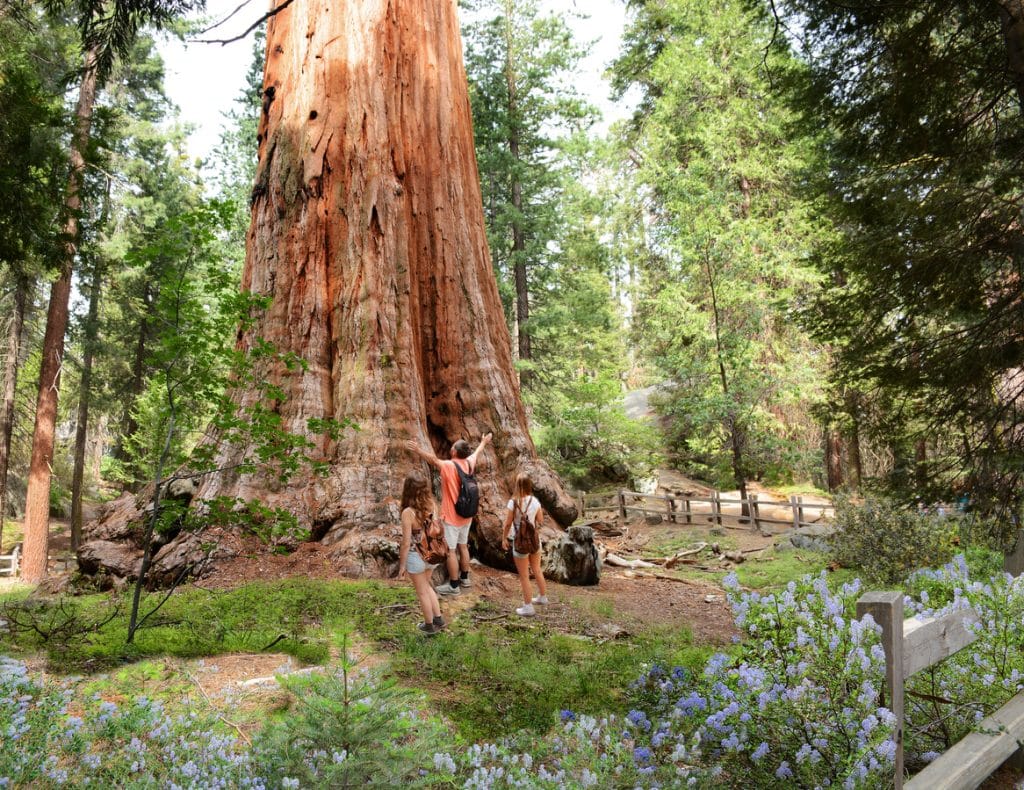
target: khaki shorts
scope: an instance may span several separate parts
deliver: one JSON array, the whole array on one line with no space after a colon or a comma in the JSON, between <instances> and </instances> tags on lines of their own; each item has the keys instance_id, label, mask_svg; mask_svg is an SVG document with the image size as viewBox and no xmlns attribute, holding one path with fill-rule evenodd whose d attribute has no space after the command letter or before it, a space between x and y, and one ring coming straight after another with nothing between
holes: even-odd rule
<instances>
[{"instance_id":1,"label":"khaki shorts","mask_svg":"<svg viewBox=\"0 0 1024 790\"><path fill-rule=\"evenodd\" d=\"M467 545L470 526L458 527L444 522L444 530L446 543L451 550L455 550L457 545Z\"/></svg>"}]
</instances>

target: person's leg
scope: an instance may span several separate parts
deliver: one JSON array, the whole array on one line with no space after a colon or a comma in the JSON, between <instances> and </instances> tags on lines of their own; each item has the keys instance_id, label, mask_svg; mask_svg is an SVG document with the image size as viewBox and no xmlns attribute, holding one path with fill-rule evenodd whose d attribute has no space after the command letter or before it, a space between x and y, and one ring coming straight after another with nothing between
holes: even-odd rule
<instances>
[{"instance_id":1,"label":"person's leg","mask_svg":"<svg viewBox=\"0 0 1024 790\"><path fill-rule=\"evenodd\" d=\"M436 624L441 615L441 611L438 597L433 587L430 582L431 572L428 570L424 575L426 582L426 589L430 605L432 619Z\"/></svg>"},{"instance_id":2,"label":"person's leg","mask_svg":"<svg viewBox=\"0 0 1024 790\"><path fill-rule=\"evenodd\" d=\"M530 555L529 559L529 563L533 571L533 574L538 587L540 601L534 600L534 602L547 603L546 582L542 571L540 559L542 554L538 551Z\"/></svg>"},{"instance_id":3,"label":"person's leg","mask_svg":"<svg viewBox=\"0 0 1024 790\"><path fill-rule=\"evenodd\" d=\"M467 587L471 585L469 578L470 560L468 545L468 539L471 524L464 527L459 528L458 535L458 556L460 571L459 577L461 586Z\"/></svg>"},{"instance_id":4,"label":"person's leg","mask_svg":"<svg viewBox=\"0 0 1024 790\"><path fill-rule=\"evenodd\" d=\"M532 597L532 590L529 579L529 558L514 556L513 558L517 569L523 597L523 604L530 605Z\"/></svg>"},{"instance_id":5,"label":"person's leg","mask_svg":"<svg viewBox=\"0 0 1024 790\"><path fill-rule=\"evenodd\" d=\"M457 593L460 582L458 551L457 545L459 534L459 529L444 522L444 529L445 540L448 550L446 561L446 567L448 574L448 582L435 588L438 593L449 595Z\"/></svg>"},{"instance_id":6,"label":"person's leg","mask_svg":"<svg viewBox=\"0 0 1024 790\"><path fill-rule=\"evenodd\" d=\"M460 577L459 558L459 553L455 547L450 547L446 560L446 564L450 583L454 587L458 587Z\"/></svg>"},{"instance_id":7,"label":"person's leg","mask_svg":"<svg viewBox=\"0 0 1024 790\"><path fill-rule=\"evenodd\" d=\"M410 573L421 610L425 623L432 624L436 602L436 596L431 603L431 596L434 594L429 582L430 571L425 571L421 573Z\"/></svg>"}]
</instances>

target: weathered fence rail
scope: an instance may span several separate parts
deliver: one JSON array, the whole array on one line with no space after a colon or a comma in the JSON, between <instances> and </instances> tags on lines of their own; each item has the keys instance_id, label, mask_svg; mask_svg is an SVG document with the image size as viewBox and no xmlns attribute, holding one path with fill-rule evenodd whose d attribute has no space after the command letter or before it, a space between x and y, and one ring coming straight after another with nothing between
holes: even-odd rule
<instances>
[{"instance_id":1,"label":"weathered fence rail","mask_svg":"<svg viewBox=\"0 0 1024 790\"><path fill-rule=\"evenodd\" d=\"M13 577L18 575L20 554L18 546L15 546L11 554L5 555L0 555L0 575L8 575Z\"/></svg>"},{"instance_id":2,"label":"weathered fence rail","mask_svg":"<svg viewBox=\"0 0 1024 790\"><path fill-rule=\"evenodd\" d=\"M658 515L670 522L690 524L698 522L709 522L721 525L725 519L736 520L758 531L764 525L808 526L819 523L834 512L834 504L805 502L802 497L793 496L786 500L763 499L754 493L744 498L722 496L718 491L706 496L646 494L622 490L616 494L597 495L582 493L577 496L581 517L603 513L617 513L623 520L631 513L645 515ZM792 515L781 519L776 512L780 509L788 510ZM695 504L707 504L708 508L694 508Z\"/></svg>"},{"instance_id":3,"label":"weathered fence rail","mask_svg":"<svg viewBox=\"0 0 1024 790\"><path fill-rule=\"evenodd\" d=\"M882 642L886 658L886 688L888 692L888 706L896 718L896 750L894 770L894 788L912 790L974 790L997 768L1019 750L1019 742L1024 733L1024 692L1018 694L1002 707L978 724L975 730L918 773L908 782L904 783L904 685L908 678L969 646L977 638L968 625L975 615L969 610L961 610L933 619L903 618L903 592L872 592L864 595L857 603L858 619L869 613L882 629Z\"/></svg>"}]
</instances>

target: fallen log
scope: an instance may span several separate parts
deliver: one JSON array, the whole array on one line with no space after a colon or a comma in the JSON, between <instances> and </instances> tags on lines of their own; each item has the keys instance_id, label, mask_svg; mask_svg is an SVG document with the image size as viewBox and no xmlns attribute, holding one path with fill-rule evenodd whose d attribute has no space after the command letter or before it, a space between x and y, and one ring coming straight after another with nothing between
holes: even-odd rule
<instances>
[{"instance_id":1,"label":"fallen log","mask_svg":"<svg viewBox=\"0 0 1024 790\"><path fill-rule=\"evenodd\" d=\"M639 559L628 560L610 552L604 557L604 562L612 566L632 569L643 568L653 568L658 566L654 563Z\"/></svg>"},{"instance_id":2,"label":"fallen log","mask_svg":"<svg viewBox=\"0 0 1024 790\"><path fill-rule=\"evenodd\" d=\"M706 549L709 545L705 542L701 542L697 547L689 550L676 553L673 557L669 558L664 562L664 567L669 570L686 557L697 554Z\"/></svg>"}]
</instances>

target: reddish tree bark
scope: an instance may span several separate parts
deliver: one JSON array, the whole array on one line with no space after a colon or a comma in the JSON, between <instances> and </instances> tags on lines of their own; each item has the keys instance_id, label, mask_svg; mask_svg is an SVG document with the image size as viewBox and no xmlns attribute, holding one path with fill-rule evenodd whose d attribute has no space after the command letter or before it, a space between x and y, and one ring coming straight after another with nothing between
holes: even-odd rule
<instances>
[{"instance_id":1,"label":"reddish tree bark","mask_svg":"<svg viewBox=\"0 0 1024 790\"><path fill-rule=\"evenodd\" d=\"M371 0L337 4L315 0L290 6L270 19L257 173L243 287L274 300L258 326L238 341L245 348L258 336L309 361L308 369L291 375L280 369L261 371L289 394L281 412L288 429L304 433L307 418L349 418L360 428L319 448L332 467L328 478L277 489L262 478L222 474L204 483L197 495L255 498L289 508L332 543L349 532L398 522L397 498L404 475L422 464L402 447L407 438L430 443L442 458L459 437L475 442L488 430L496 434L481 474L480 549L485 561L501 563L500 524L508 494L506 478L520 468L532 472L544 506L564 525L576 518L575 506L549 469L537 460L512 364L511 344L489 258L473 140L469 101L454 0L411 0L397 4ZM236 460L225 452L224 466Z\"/></svg>"},{"instance_id":2,"label":"reddish tree bark","mask_svg":"<svg viewBox=\"0 0 1024 790\"><path fill-rule=\"evenodd\" d=\"M26 498L22 575L25 581L32 583L42 580L47 571L50 486L58 396L64 348L64 338L68 322L70 293L74 259L77 251L79 228L78 215L81 205L80 193L85 173L85 152L88 144L97 88L96 49L87 53L76 109L76 124L70 151L70 169L64 209L64 255L58 279L52 284L43 344L37 405Z\"/></svg>"}]
</instances>

